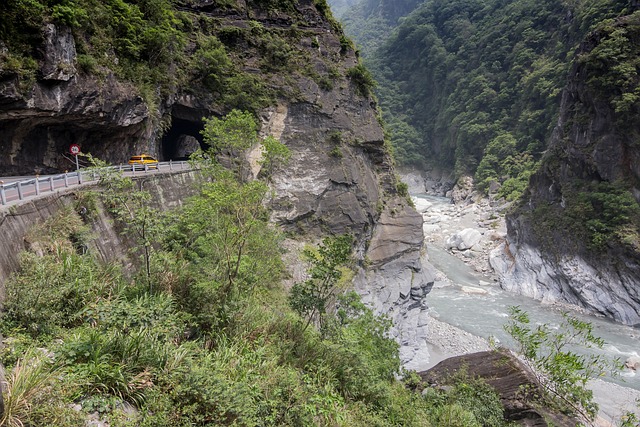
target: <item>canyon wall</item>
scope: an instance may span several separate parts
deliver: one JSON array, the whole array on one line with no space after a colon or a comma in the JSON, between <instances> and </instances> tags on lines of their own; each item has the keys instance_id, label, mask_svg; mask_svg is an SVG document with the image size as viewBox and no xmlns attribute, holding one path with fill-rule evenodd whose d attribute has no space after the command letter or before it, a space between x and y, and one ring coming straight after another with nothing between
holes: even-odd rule
<instances>
[{"instance_id":1,"label":"canyon wall","mask_svg":"<svg viewBox=\"0 0 640 427\"><path fill-rule=\"evenodd\" d=\"M100 62L96 73L79 66L78 44L87 42L81 30L50 22L43 29L36 80L29 87L20 75L0 66L0 175L60 171L70 167L67 151L70 143L78 143L84 151L111 163L124 163L131 155L146 152L166 161L182 150L178 142L194 138L206 148L200 134L203 117L222 116L233 108L250 109L260 119L261 135L274 135L292 151L290 164L271 175L273 221L297 242L315 242L329 234L350 233L356 237L357 271L356 287L380 313L390 313L396 324L395 334L402 343L426 312L422 301L433 281L423 272L421 253L423 239L421 218L397 190L397 180L367 76L352 45L331 18L325 3L301 0L285 10L264 6L261 2L241 1L231 6L219 7L209 1L192 1L174 14L200 33L188 37L208 40L211 51L198 46L199 41L185 44L182 60L194 66L180 69L181 62L170 63L163 72L170 84L158 80L150 97L147 85L121 76L117 51L103 53L112 58L112 68ZM15 270L21 237L28 225L73 202L72 195L34 201L18 208L35 211L11 226L11 256L2 262ZM205 73L195 74L212 55L227 65L217 76L212 74L213 65L207 62ZM426 342L420 337L411 340L410 347L426 348ZM99 238L118 237L106 229L99 232ZM416 351L405 352L404 362L412 359Z\"/></svg>"},{"instance_id":2,"label":"canyon wall","mask_svg":"<svg viewBox=\"0 0 640 427\"><path fill-rule=\"evenodd\" d=\"M611 22L590 34L580 47L563 96L559 120L540 168L531 178L525 197L507 218L508 234L507 241L492 254L491 264L501 276L501 284L506 289L548 302L567 303L630 325L640 324L640 248L639 242L640 160L638 116L640 107L636 93L639 82L636 70L626 66L640 57L640 14L636 12Z\"/></svg>"}]
</instances>

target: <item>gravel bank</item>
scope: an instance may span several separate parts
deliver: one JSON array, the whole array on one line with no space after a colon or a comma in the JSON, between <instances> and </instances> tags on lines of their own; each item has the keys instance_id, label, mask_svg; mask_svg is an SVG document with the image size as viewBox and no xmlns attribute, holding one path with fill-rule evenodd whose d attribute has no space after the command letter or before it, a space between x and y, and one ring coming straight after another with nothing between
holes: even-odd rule
<instances>
[{"instance_id":1,"label":"gravel bank","mask_svg":"<svg viewBox=\"0 0 640 427\"><path fill-rule=\"evenodd\" d=\"M427 327L428 328L427 339L430 351L429 368L447 358L477 352L490 350L490 346L485 339L478 337L449 324L440 321L430 315Z\"/></svg>"}]
</instances>

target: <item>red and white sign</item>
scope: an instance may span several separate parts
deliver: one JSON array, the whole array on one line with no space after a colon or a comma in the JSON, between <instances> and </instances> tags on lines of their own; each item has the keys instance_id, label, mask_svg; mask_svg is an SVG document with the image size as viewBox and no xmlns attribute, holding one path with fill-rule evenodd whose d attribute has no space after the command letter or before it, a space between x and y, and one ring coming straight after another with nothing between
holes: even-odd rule
<instances>
[{"instance_id":1,"label":"red and white sign","mask_svg":"<svg viewBox=\"0 0 640 427\"><path fill-rule=\"evenodd\" d=\"M73 155L77 155L81 152L80 147L78 144L71 144L69 148L70 153Z\"/></svg>"}]
</instances>

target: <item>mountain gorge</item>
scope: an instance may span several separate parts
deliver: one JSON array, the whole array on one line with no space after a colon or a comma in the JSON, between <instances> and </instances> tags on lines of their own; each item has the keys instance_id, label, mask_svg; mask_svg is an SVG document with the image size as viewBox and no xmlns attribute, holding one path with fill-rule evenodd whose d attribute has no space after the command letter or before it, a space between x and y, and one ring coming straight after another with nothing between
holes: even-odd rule
<instances>
[{"instance_id":1,"label":"mountain gorge","mask_svg":"<svg viewBox=\"0 0 640 427\"><path fill-rule=\"evenodd\" d=\"M638 1L426 0L335 0L332 5L345 22L346 34L323 0L9 0L0 5L0 176L61 172L73 168L68 145L79 144L84 158L120 164L143 152L162 160L183 158L195 150L191 170L131 179L96 168L99 182L0 209L0 242L5 250L0 257L0 361L7 369L0 425L111 426L316 425L349 426L502 427L513 423L547 425L545 407L558 416L557 425L575 425L581 408L552 405L535 378L525 382L542 390L522 398L518 384L510 384L509 415L492 387L462 374L430 387L408 369L422 370L430 359L428 294L441 278L425 259L423 219L396 173L396 164L422 171L445 170L458 181L456 202L468 204L487 194L485 205L509 206L507 236L491 233L503 243L490 257L504 288L548 301L572 303L628 324L639 324L640 177L638 143L640 15ZM505 368L505 355L494 351L491 371ZM440 339L456 341L448 328ZM513 358L514 371L527 371ZM448 215L462 220L462 208Z\"/></svg>"},{"instance_id":2,"label":"mountain gorge","mask_svg":"<svg viewBox=\"0 0 640 427\"><path fill-rule=\"evenodd\" d=\"M378 82L377 92L399 163L422 170L449 169L460 183L473 181L473 188L495 199L514 202L507 217L508 231L507 243L492 255L492 266L500 274L502 287L546 301L570 303L628 324L638 323L636 236L639 224L635 142L638 130L632 125L638 106L638 55L635 38L637 2L590 1L568 2L491 1L485 2L422 2L400 22L390 36L379 33L384 42L364 55ZM362 5L345 14L346 28L361 15Z\"/></svg>"},{"instance_id":3,"label":"mountain gorge","mask_svg":"<svg viewBox=\"0 0 640 427\"><path fill-rule=\"evenodd\" d=\"M639 133L635 124L639 106L637 96L640 82L636 66L640 53L637 47L640 11L608 22L589 34L578 51L560 107L560 117L539 168L533 175L525 195L508 219L510 231L508 243L495 253L505 288L548 301L563 301L579 306L626 324L640 324L638 228L640 224L638 158L637 142ZM509 253L498 254L503 249Z\"/></svg>"}]
</instances>

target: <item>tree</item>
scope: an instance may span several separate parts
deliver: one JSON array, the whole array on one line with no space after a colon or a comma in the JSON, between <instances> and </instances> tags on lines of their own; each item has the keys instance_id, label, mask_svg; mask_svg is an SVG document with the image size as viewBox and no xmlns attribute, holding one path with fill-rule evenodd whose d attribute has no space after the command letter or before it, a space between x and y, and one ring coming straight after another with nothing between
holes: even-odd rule
<instances>
[{"instance_id":1,"label":"tree","mask_svg":"<svg viewBox=\"0 0 640 427\"><path fill-rule=\"evenodd\" d=\"M593 400L593 392L585 387L588 381L620 368L619 364L615 364L602 356L591 354L581 354L574 348L603 348L604 340L593 335L593 328L591 324L580 320L563 312L563 322L558 330L553 330L547 325L541 325L531 329L529 315L518 307L510 307L510 321L504 328L516 341L518 351L525 359L525 363L530 367L545 391L542 402L554 406L564 412L582 417L587 420L593 420L597 414L598 406Z\"/></svg>"},{"instance_id":2,"label":"tree","mask_svg":"<svg viewBox=\"0 0 640 427\"><path fill-rule=\"evenodd\" d=\"M257 124L255 119L251 113L234 109L223 118L211 117L213 118L204 118L204 128L201 132L205 143L209 145L208 154L210 158L226 154L235 160L235 168L238 174L238 177L242 178L244 160L241 158L245 151L257 144L259 142L257 130Z\"/></svg>"},{"instance_id":3,"label":"tree","mask_svg":"<svg viewBox=\"0 0 640 427\"><path fill-rule=\"evenodd\" d=\"M142 189L143 181L139 181L139 187L131 178L125 177L118 171L105 168L106 163L94 158L89 158L95 171L100 177L99 183L103 190L99 194L106 207L124 229L123 234L132 239L136 244L136 250L140 252L143 261L149 290L152 286L151 279L151 259L155 243L159 242L159 237L162 231L159 211L151 206L151 193Z\"/></svg>"},{"instance_id":4,"label":"tree","mask_svg":"<svg viewBox=\"0 0 640 427\"><path fill-rule=\"evenodd\" d=\"M239 182L231 171L220 169L210 182L204 183L198 196L191 198L174 218L165 238L166 246L188 261L192 266L196 280L184 289L178 291L180 299L186 307L200 318L203 328L207 329L218 323L225 323L240 298L259 285L267 287L270 283L263 282L264 278L271 278L275 283L283 270L277 243L279 234L269 224L269 213L264 203L269 188L261 181Z\"/></svg>"},{"instance_id":5,"label":"tree","mask_svg":"<svg viewBox=\"0 0 640 427\"><path fill-rule=\"evenodd\" d=\"M294 284L289 295L289 305L306 320L305 330L312 321L322 327L327 310L335 301L337 290L337 285L342 275L340 268L348 264L351 254L353 242L353 236L345 235L325 238L316 251L308 249L304 250L304 255L309 259L311 266L309 272L310 278L303 282Z\"/></svg>"},{"instance_id":6,"label":"tree","mask_svg":"<svg viewBox=\"0 0 640 427\"><path fill-rule=\"evenodd\" d=\"M262 160L259 162L262 164L264 173L268 176L279 168L288 163L291 157L291 152L288 147L276 139L272 136L268 136L262 141L263 153Z\"/></svg>"}]
</instances>

